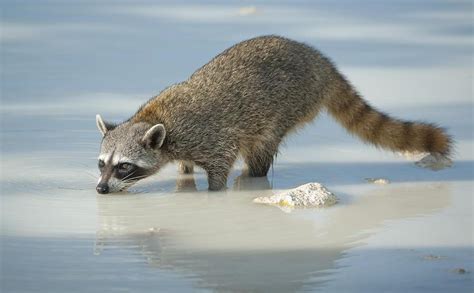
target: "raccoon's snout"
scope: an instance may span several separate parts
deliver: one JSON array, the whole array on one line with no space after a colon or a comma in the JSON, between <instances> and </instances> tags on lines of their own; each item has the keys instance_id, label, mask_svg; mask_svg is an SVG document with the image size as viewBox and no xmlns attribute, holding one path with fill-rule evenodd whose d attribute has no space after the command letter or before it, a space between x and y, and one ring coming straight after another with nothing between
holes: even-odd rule
<instances>
[{"instance_id":1,"label":"raccoon's snout","mask_svg":"<svg viewBox=\"0 0 474 293\"><path fill-rule=\"evenodd\" d=\"M109 193L109 188L108 184L104 183L101 183L97 185L96 190L99 194L105 194Z\"/></svg>"}]
</instances>

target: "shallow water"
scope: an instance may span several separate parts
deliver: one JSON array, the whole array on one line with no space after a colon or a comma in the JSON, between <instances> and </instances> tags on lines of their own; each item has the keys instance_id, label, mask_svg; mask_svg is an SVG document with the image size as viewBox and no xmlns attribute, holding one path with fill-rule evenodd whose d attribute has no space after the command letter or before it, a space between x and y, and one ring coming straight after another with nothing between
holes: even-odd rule
<instances>
[{"instance_id":1,"label":"shallow water","mask_svg":"<svg viewBox=\"0 0 474 293\"><path fill-rule=\"evenodd\" d=\"M469 292L474 289L473 216L474 166L472 78L472 25L467 2L394 1L383 5L370 2L301 1L298 6L279 2L256 5L256 14L241 15L241 2L209 3L198 6L185 2L135 5L53 5L36 1L21 6L7 1L2 19L1 190L1 292L208 291L239 291L281 292L304 291L341 292ZM363 144L349 135L325 113L313 123L287 139L268 178L253 179L241 175L242 164L239 160L229 179L227 192L208 193L204 171L200 170L193 176L178 176L174 164L131 188L129 193L103 196L95 194L97 154L101 139L93 118L98 111L107 119L118 121L128 118L140 104L166 86L183 79L218 52L237 41L267 33L277 33L313 44L330 56L370 103L400 118L432 121L446 127L456 140L455 167L436 172L418 168L410 161ZM285 211L275 207L252 204L252 199L314 181L323 183L341 199L334 207ZM390 179L391 185L373 185L364 179L380 177Z\"/></svg>"}]
</instances>

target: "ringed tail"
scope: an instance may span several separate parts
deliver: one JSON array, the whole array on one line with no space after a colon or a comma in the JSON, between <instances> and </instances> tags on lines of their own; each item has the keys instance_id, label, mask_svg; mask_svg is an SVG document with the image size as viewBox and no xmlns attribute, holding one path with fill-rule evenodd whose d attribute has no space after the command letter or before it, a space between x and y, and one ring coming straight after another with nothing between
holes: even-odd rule
<instances>
[{"instance_id":1,"label":"ringed tail","mask_svg":"<svg viewBox=\"0 0 474 293\"><path fill-rule=\"evenodd\" d=\"M377 110L370 105L345 81L333 90L333 94L328 96L325 101L325 105L329 113L351 133L356 135L364 141L383 148L397 152L426 153L448 157L451 155L452 138L442 128L430 123L416 122L399 120Z\"/></svg>"}]
</instances>

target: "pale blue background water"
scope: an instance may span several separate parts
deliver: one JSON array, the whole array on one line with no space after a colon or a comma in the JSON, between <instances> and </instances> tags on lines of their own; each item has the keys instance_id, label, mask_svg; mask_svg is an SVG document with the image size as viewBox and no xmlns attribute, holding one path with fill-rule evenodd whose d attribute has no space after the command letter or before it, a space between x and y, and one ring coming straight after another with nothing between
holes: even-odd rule
<instances>
[{"instance_id":1,"label":"pale blue background water","mask_svg":"<svg viewBox=\"0 0 474 293\"><path fill-rule=\"evenodd\" d=\"M473 125L472 70L473 38L472 5L471 1L362 1L353 1L125 1L3 1L1 21L1 221L1 290L7 292L235 291L412 292L472 291L473 285ZM247 182L240 177L240 163L229 179L227 194L206 194L206 179L201 170L196 176L199 193L174 194L176 175L174 165L133 188L129 195L103 197L95 195L96 159L100 138L93 119L98 112L115 121L128 118L140 104L169 85L183 80L218 53L238 41L264 34L278 34L308 43L328 55L372 104L402 118L433 121L446 127L456 140L455 167L438 172L427 171L391 154L368 147L349 135L326 115L286 141L268 181ZM272 191L248 191L259 186L272 186L275 190L294 187L312 180L325 184L341 198L341 203L331 209L295 211L288 215L276 208L255 206L250 199ZM367 177L385 177L394 182L387 186L372 186L363 181ZM454 273L460 267L467 269L467 274ZM256 11L247 15L244 8Z\"/></svg>"}]
</instances>

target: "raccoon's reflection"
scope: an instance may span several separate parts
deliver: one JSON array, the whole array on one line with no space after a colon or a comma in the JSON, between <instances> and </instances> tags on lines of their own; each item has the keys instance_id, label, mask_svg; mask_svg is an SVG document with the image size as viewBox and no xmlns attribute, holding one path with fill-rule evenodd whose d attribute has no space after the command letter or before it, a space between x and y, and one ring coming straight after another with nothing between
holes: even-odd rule
<instances>
[{"instance_id":1,"label":"raccoon's reflection","mask_svg":"<svg viewBox=\"0 0 474 293\"><path fill-rule=\"evenodd\" d=\"M449 186L445 184L421 184L417 186L384 186L358 197L349 204L345 203L322 212L309 210L303 213L286 214L275 208L251 204L251 199L269 191L229 191L221 193L185 192L164 197L144 196L98 197L99 219L97 252L107 249L127 248L141 251L137 256L147 260L150 266L182 273L184 277L192 278L196 287L221 291L262 291L285 292L303 289L309 285L311 289L328 280L324 276L335 267L336 260L342 258L346 250L353 247L371 234L387 220L401 219L428 214L446 206L449 201ZM181 182L176 186L193 186L188 176L185 183ZM242 183L247 182L240 177L234 185L242 189ZM423 195L428 189L431 193L428 197ZM308 217L308 213L313 213L312 219Z\"/></svg>"},{"instance_id":2,"label":"raccoon's reflection","mask_svg":"<svg viewBox=\"0 0 474 293\"><path fill-rule=\"evenodd\" d=\"M246 191L259 190L268 190L272 188L270 183L268 179L269 178L265 176L263 177L252 177L247 174L247 172L243 172L240 176L236 177L233 183L233 187L232 189L236 191L243 191L248 190Z\"/></svg>"},{"instance_id":3,"label":"raccoon's reflection","mask_svg":"<svg viewBox=\"0 0 474 293\"><path fill-rule=\"evenodd\" d=\"M175 191L178 192L193 192L197 191L197 188L195 180L193 174L183 174L179 173L176 182L176 186Z\"/></svg>"},{"instance_id":4,"label":"raccoon's reflection","mask_svg":"<svg viewBox=\"0 0 474 293\"><path fill-rule=\"evenodd\" d=\"M265 190L271 189L271 184L266 176L262 177L252 177L247 174L247 172L243 172L243 173L235 178L233 183L232 190L237 191ZM193 174L178 174L175 191L178 192L192 192L197 191L197 186Z\"/></svg>"}]
</instances>

